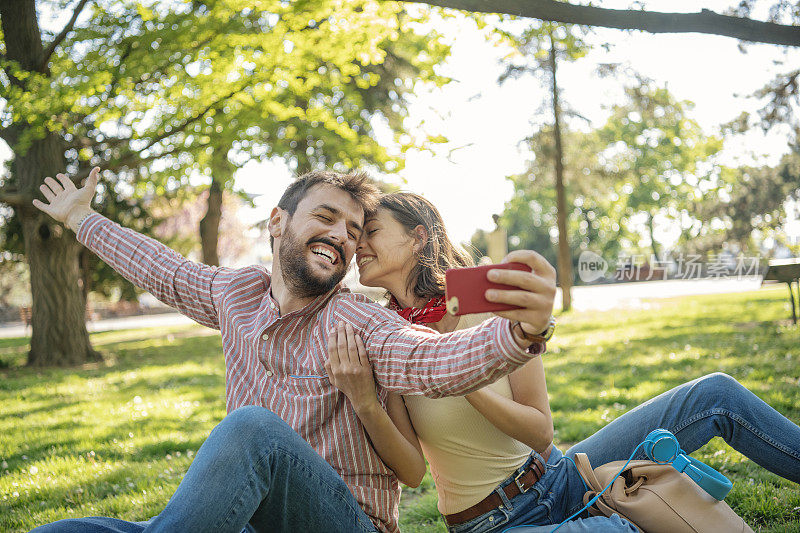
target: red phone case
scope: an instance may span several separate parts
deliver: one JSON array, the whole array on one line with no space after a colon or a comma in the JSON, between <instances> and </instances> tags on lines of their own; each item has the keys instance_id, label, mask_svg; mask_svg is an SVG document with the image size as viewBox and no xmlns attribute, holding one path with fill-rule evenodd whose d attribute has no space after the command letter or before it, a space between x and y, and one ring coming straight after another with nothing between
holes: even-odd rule
<instances>
[{"instance_id":1,"label":"red phone case","mask_svg":"<svg viewBox=\"0 0 800 533\"><path fill-rule=\"evenodd\" d=\"M531 267L521 263L504 263L493 265L487 265L476 267L452 269L447 270L445 274L446 298L448 312L457 316L468 314L518 309L518 306L486 301L484 294L490 288L505 290L519 290L518 287L490 282L487 278L487 272L492 269L507 269L531 272Z\"/></svg>"}]
</instances>

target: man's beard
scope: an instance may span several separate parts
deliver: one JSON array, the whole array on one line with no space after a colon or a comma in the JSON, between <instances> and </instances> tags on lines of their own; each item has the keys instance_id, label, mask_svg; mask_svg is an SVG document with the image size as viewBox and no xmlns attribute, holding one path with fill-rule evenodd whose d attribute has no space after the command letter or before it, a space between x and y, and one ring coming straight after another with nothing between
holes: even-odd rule
<instances>
[{"instance_id":1,"label":"man's beard","mask_svg":"<svg viewBox=\"0 0 800 533\"><path fill-rule=\"evenodd\" d=\"M342 248L331 241L323 238L311 239L302 246L299 242L295 234L291 229L291 221L282 236L280 247L279 261L284 282L291 293L297 297L312 297L327 293L343 280L347 270L344 265L344 254ZM339 264L337 269L326 278L321 278L313 273L306 258L305 248L314 242L324 243L335 249L339 254Z\"/></svg>"}]
</instances>

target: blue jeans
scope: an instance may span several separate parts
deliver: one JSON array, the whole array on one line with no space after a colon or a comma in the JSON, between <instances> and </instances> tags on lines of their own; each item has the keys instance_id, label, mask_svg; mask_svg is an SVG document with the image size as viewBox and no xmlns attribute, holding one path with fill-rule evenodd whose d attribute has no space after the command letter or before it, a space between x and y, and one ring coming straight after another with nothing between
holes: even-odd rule
<instances>
[{"instance_id":1,"label":"blue jeans","mask_svg":"<svg viewBox=\"0 0 800 533\"><path fill-rule=\"evenodd\" d=\"M339 475L315 450L278 416L263 407L247 406L233 411L214 428L200 449L174 495L159 515L145 522L131 522L103 517L62 520L36 528L35 533L58 533L223 532L356 532L375 532L375 528Z\"/></svg>"},{"instance_id":2,"label":"blue jeans","mask_svg":"<svg viewBox=\"0 0 800 533\"><path fill-rule=\"evenodd\" d=\"M800 482L800 428L760 399L727 374L715 373L681 385L656 397L624 414L593 435L569 449L565 454L553 448L541 480L527 491L509 500L500 488L512 482L516 472L494 490L504 502L502 506L465 523L447 528L452 533L499 533L511 527L510 533L546 533L583 507L584 483L569 458L580 452L586 453L593 466L619 460L626 460L652 429L663 428L675 434L683 449L691 454L716 436L722 437L731 447L772 472L795 482ZM585 510L580 519L570 522L559 528L558 533L601 532L636 532L629 523L616 517L589 517ZM633 459L645 459L644 452L640 450ZM526 465L536 457L541 458L534 452ZM513 527L529 525L535 527Z\"/></svg>"}]
</instances>

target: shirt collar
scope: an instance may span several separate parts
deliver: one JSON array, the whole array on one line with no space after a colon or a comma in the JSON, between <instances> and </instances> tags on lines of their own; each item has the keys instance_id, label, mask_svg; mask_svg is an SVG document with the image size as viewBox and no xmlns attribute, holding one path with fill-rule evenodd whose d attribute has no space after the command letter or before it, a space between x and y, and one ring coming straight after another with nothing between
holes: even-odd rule
<instances>
[{"instance_id":1,"label":"shirt collar","mask_svg":"<svg viewBox=\"0 0 800 533\"><path fill-rule=\"evenodd\" d=\"M272 295L271 288L267 291L267 303L270 308L279 318L284 319L290 317L306 316L315 313L325 306L331 298L343 288L341 282L329 291L316 297L309 303L305 306L293 312L282 315L279 312L279 305Z\"/></svg>"}]
</instances>

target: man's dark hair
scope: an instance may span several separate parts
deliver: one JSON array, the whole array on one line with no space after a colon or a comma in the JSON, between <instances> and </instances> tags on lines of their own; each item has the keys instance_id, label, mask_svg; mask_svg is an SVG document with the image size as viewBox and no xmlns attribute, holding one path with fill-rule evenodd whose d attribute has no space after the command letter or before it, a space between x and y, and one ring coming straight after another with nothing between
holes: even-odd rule
<instances>
[{"instance_id":1,"label":"man's dark hair","mask_svg":"<svg viewBox=\"0 0 800 533\"><path fill-rule=\"evenodd\" d=\"M363 209L366 216L375 212L380 192L378 188L365 171L352 171L348 173L343 173L327 170L318 170L306 173L297 178L293 183L288 186L278 203L278 207L286 211L293 216L298 205L306 195L310 189L317 185L326 184L340 189L348 193ZM274 250L274 238L270 235L270 243Z\"/></svg>"}]
</instances>

